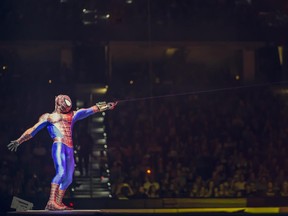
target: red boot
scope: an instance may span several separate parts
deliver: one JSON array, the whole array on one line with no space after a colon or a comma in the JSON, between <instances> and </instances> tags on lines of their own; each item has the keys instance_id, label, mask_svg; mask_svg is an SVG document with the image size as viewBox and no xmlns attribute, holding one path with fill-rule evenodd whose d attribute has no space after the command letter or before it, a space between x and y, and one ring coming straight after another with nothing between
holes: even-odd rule
<instances>
[{"instance_id":1,"label":"red boot","mask_svg":"<svg viewBox=\"0 0 288 216\"><path fill-rule=\"evenodd\" d=\"M51 188L49 200L45 208L45 210L65 210L65 207L58 204L57 204L56 200L56 196L57 192L59 189L59 185L57 184L51 183Z\"/></svg>"},{"instance_id":2,"label":"red boot","mask_svg":"<svg viewBox=\"0 0 288 216\"><path fill-rule=\"evenodd\" d=\"M67 190L63 190L59 189L58 190L56 194L56 203L62 207L66 210L73 210L73 208L66 206L62 201L65 194L65 191Z\"/></svg>"}]
</instances>

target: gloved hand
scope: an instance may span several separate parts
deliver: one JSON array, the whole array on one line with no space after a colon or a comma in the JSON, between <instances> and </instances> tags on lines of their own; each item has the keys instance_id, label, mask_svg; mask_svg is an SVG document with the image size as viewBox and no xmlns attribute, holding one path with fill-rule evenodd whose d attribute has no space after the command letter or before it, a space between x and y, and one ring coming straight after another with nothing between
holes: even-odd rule
<instances>
[{"instance_id":1,"label":"gloved hand","mask_svg":"<svg viewBox=\"0 0 288 216\"><path fill-rule=\"evenodd\" d=\"M114 108L117 104L119 102L110 102L107 104L109 108L109 110L115 109Z\"/></svg>"},{"instance_id":2,"label":"gloved hand","mask_svg":"<svg viewBox=\"0 0 288 216\"><path fill-rule=\"evenodd\" d=\"M12 141L11 141L7 146L10 151L15 151L16 153L18 146L21 144L16 140Z\"/></svg>"}]
</instances>

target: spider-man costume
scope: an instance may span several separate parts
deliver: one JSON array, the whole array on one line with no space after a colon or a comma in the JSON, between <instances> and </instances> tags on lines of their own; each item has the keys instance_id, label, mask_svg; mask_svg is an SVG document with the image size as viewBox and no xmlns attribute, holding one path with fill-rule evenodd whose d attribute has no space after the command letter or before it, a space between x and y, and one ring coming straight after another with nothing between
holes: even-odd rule
<instances>
[{"instance_id":1,"label":"spider-man costume","mask_svg":"<svg viewBox=\"0 0 288 216\"><path fill-rule=\"evenodd\" d=\"M52 151L52 156L54 163L56 174L51 183L51 188L49 200L45 208L48 210L65 210L72 209L62 203L65 192L68 187L72 182L75 164L74 160L72 136L73 125L74 125L76 121L83 119L95 113L113 109L117 103L109 102L111 103L101 102L89 108L72 111L72 103L70 97L66 95L58 95L55 99L55 109L53 113L46 113L41 116L35 125L24 132L17 140L11 141L8 147L11 151L16 151L18 146L22 143L30 139L42 129L46 127L50 136L53 140Z\"/></svg>"}]
</instances>

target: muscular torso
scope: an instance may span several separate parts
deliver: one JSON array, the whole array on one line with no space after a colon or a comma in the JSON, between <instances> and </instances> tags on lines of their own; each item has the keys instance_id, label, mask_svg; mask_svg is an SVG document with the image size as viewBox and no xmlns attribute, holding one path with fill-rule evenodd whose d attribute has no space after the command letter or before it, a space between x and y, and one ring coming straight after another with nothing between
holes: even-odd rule
<instances>
[{"instance_id":1,"label":"muscular torso","mask_svg":"<svg viewBox=\"0 0 288 216\"><path fill-rule=\"evenodd\" d=\"M73 118L74 112L70 112L66 114L54 113L52 113L47 116L47 120L50 124L47 127L49 133L54 142L61 142L69 147L73 147L72 135L73 123Z\"/></svg>"},{"instance_id":2,"label":"muscular torso","mask_svg":"<svg viewBox=\"0 0 288 216\"><path fill-rule=\"evenodd\" d=\"M42 128L47 127L49 133L54 142L60 142L72 148L73 147L72 136L72 132L74 123L79 120L83 119L99 111L98 107L95 105L85 109L83 108L76 111L72 111L65 114L56 112L43 114L39 119L39 121L32 127L26 130L16 141L20 144L30 139L38 133Z\"/></svg>"}]
</instances>

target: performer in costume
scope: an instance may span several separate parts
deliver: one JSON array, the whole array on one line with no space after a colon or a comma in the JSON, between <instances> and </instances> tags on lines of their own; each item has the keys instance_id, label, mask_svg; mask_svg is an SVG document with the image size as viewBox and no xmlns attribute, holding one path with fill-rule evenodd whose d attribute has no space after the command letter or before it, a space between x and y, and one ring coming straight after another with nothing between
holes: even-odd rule
<instances>
[{"instance_id":1,"label":"performer in costume","mask_svg":"<svg viewBox=\"0 0 288 216\"><path fill-rule=\"evenodd\" d=\"M72 182L75 164L74 159L74 154L72 138L72 129L76 121L83 119L95 113L113 109L116 106L117 102L112 102L108 103L104 102L100 102L90 108L84 109L80 109L76 111L72 111L72 102L69 96L65 95L58 95L55 99L55 109L53 113L47 113L43 114L35 125L24 132L17 140L11 141L8 147L11 151L16 151L19 145L30 139L42 129L46 127L50 136L53 140L52 151L52 156L54 163L56 174L51 183L51 188L49 200L45 208L48 210L67 210L72 209L61 202L68 187Z\"/></svg>"}]
</instances>

